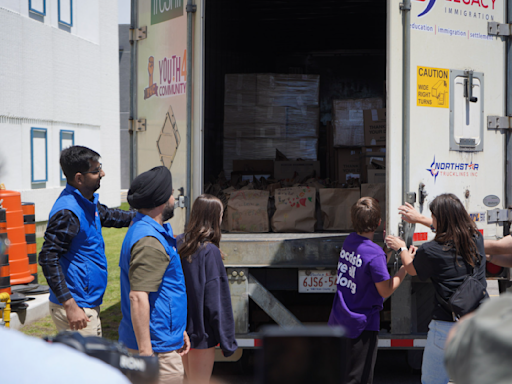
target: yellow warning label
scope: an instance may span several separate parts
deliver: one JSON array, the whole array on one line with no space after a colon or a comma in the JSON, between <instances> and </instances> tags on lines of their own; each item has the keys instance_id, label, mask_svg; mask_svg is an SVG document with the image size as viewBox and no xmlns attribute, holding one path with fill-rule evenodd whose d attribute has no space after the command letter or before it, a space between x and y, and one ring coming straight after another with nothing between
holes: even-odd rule
<instances>
[{"instance_id":1,"label":"yellow warning label","mask_svg":"<svg viewBox=\"0 0 512 384\"><path fill-rule=\"evenodd\" d=\"M445 108L449 108L449 69L436 68L417 66L417 106L426 107Z\"/></svg>"}]
</instances>

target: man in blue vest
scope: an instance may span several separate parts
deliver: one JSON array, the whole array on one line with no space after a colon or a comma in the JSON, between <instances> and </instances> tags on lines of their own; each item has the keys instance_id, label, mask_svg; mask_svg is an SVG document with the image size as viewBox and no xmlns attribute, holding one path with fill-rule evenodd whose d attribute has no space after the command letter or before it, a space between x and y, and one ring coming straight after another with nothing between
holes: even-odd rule
<instances>
[{"instance_id":1,"label":"man in blue vest","mask_svg":"<svg viewBox=\"0 0 512 384\"><path fill-rule=\"evenodd\" d=\"M133 180L127 197L128 201L138 212L123 242L120 258L121 278L121 307L123 316L119 328L119 341L124 343L132 352L142 355L157 355L160 363L160 383L181 383L185 374L181 358L190 348L190 342L186 333L187 307L186 287L180 259L176 247L176 241L169 223L164 223L174 215L174 202L171 172L161 165L143 173Z\"/></svg>"},{"instance_id":2,"label":"man in blue vest","mask_svg":"<svg viewBox=\"0 0 512 384\"><path fill-rule=\"evenodd\" d=\"M39 261L50 288L50 313L58 331L69 330L79 331L84 335L101 336L100 306L107 284L107 263L101 227L127 227L136 213L115 209L110 209L99 203L98 196L95 192L100 186L101 179L106 175L99 160L101 155L90 149L80 146L73 146L62 151L60 159L61 166L67 180L67 184L54 205L50 213L44 243L39 256Z\"/></svg>"}]
</instances>

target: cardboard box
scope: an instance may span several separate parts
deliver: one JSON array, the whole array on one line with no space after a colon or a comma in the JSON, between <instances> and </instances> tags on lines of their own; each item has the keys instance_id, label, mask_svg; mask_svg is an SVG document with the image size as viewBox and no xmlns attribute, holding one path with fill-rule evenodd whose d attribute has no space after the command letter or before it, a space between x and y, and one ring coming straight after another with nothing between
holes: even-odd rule
<instances>
[{"instance_id":1,"label":"cardboard box","mask_svg":"<svg viewBox=\"0 0 512 384\"><path fill-rule=\"evenodd\" d=\"M274 178L278 180L285 179L289 179L293 178L296 173L299 179L302 179L311 175L314 173L318 178L320 175L320 161L274 161Z\"/></svg>"},{"instance_id":2,"label":"cardboard box","mask_svg":"<svg viewBox=\"0 0 512 384\"><path fill-rule=\"evenodd\" d=\"M364 99L355 99L333 100L332 113L334 132L334 147L347 146L364 146L364 127L363 110L379 108L383 108L383 102L381 98L368 98Z\"/></svg>"},{"instance_id":3,"label":"cardboard box","mask_svg":"<svg viewBox=\"0 0 512 384\"><path fill-rule=\"evenodd\" d=\"M238 160L273 160L276 156L276 149L280 151L290 159L318 160L317 154L318 138L279 139L265 138L224 138L223 159L224 171L227 176L233 171L233 161Z\"/></svg>"},{"instance_id":4,"label":"cardboard box","mask_svg":"<svg viewBox=\"0 0 512 384\"><path fill-rule=\"evenodd\" d=\"M225 74L225 88L224 103L225 105L244 106L254 106L256 103L256 74Z\"/></svg>"},{"instance_id":5,"label":"cardboard box","mask_svg":"<svg viewBox=\"0 0 512 384\"><path fill-rule=\"evenodd\" d=\"M386 181L386 169L368 169L367 172L367 179L368 183L372 184L379 183L385 183Z\"/></svg>"},{"instance_id":6,"label":"cardboard box","mask_svg":"<svg viewBox=\"0 0 512 384\"><path fill-rule=\"evenodd\" d=\"M224 124L224 137L233 139L238 138L268 138L273 139L286 138L286 126L277 124L273 125L269 124L260 125L252 123L245 124Z\"/></svg>"},{"instance_id":7,"label":"cardboard box","mask_svg":"<svg viewBox=\"0 0 512 384\"><path fill-rule=\"evenodd\" d=\"M386 147L362 147L361 164L361 181L364 183L368 182L368 169L378 169L377 165L380 167L385 166L386 156Z\"/></svg>"},{"instance_id":8,"label":"cardboard box","mask_svg":"<svg viewBox=\"0 0 512 384\"><path fill-rule=\"evenodd\" d=\"M386 146L386 111L385 107L380 109L372 109L363 111L364 124L364 134L365 146Z\"/></svg>"},{"instance_id":9,"label":"cardboard box","mask_svg":"<svg viewBox=\"0 0 512 384\"><path fill-rule=\"evenodd\" d=\"M360 146L355 148L338 148L334 149L335 157L335 174L333 179L339 182L344 183L350 178L361 178L361 150Z\"/></svg>"},{"instance_id":10,"label":"cardboard box","mask_svg":"<svg viewBox=\"0 0 512 384\"><path fill-rule=\"evenodd\" d=\"M319 106L319 75L289 74L257 74L256 84L257 94L257 105L268 106L287 106L300 108L304 106Z\"/></svg>"}]
</instances>

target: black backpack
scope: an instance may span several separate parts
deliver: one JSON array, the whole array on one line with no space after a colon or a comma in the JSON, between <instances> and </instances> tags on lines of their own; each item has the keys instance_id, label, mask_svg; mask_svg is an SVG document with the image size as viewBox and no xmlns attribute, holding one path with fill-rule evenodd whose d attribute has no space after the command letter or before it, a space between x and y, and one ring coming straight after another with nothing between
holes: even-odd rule
<instances>
[{"instance_id":1,"label":"black backpack","mask_svg":"<svg viewBox=\"0 0 512 384\"><path fill-rule=\"evenodd\" d=\"M458 321L463 316L477 309L482 301L489 298L487 290L477 278L476 275L478 270L475 266L472 273L467 275L462 283L451 296L448 301L444 300L436 291L436 296L442 307L450 313L451 313L454 321ZM485 263L485 259L481 261Z\"/></svg>"}]
</instances>

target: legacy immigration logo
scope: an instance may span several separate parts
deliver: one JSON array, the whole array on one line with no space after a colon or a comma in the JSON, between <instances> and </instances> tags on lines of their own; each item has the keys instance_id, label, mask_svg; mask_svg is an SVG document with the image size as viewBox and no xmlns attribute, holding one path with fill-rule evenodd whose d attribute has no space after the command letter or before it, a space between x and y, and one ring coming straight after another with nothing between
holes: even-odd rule
<instances>
[{"instance_id":1,"label":"legacy immigration logo","mask_svg":"<svg viewBox=\"0 0 512 384\"><path fill-rule=\"evenodd\" d=\"M428 1L428 3L426 7L418 16L418 17L422 17L429 13L432 9L434 6L436 2L436 0L416 0L416 1L421 2L426 2Z\"/></svg>"},{"instance_id":2,"label":"legacy immigration logo","mask_svg":"<svg viewBox=\"0 0 512 384\"><path fill-rule=\"evenodd\" d=\"M436 181L438 176L459 177L478 176L479 164L471 162L472 163L456 163L436 162L435 156L430 168L425 169L430 173L436 183Z\"/></svg>"}]
</instances>

